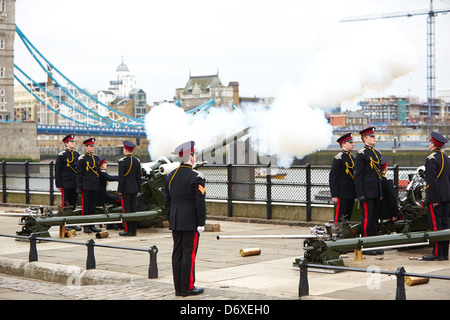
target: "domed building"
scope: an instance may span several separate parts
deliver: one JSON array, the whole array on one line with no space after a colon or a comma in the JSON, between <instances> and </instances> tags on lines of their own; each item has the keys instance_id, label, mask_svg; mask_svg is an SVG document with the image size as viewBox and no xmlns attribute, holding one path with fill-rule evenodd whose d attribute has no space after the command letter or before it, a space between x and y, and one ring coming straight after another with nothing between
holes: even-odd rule
<instances>
[{"instance_id":1,"label":"domed building","mask_svg":"<svg viewBox=\"0 0 450 320\"><path fill-rule=\"evenodd\" d=\"M129 69L122 59L122 62L118 66L116 70L116 79L110 81L110 85L109 89L99 91L97 95L98 100L107 105L121 112L136 118L144 117L149 110L149 106L147 104L147 100L146 93L140 88L136 87L136 82L135 77L131 74Z\"/></svg>"},{"instance_id":2,"label":"domed building","mask_svg":"<svg viewBox=\"0 0 450 320\"><path fill-rule=\"evenodd\" d=\"M136 81L134 76L130 74L128 67L124 63L122 58L122 63L117 67L116 74L116 79L110 81L110 86L109 90L113 92L118 98L128 98L130 93L136 86Z\"/></svg>"}]
</instances>

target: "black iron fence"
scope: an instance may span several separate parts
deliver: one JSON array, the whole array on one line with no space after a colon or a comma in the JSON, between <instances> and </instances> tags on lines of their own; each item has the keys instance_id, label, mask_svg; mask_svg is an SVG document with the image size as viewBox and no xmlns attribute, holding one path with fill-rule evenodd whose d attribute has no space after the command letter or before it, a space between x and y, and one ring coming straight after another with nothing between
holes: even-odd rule
<instances>
[{"instance_id":1,"label":"black iron fence","mask_svg":"<svg viewBox=\"0 0 450 320\"><path fill-rule=\"evenodd\" d=\"M29 253L29 262L38 261L37 243L43 241L64 243L78 245L84 245L87 247L86 270L96 269L96 263L94 251L94 247L100 247L114 249L147 252L150 254L150 259L148 271L148 278L153 279L158 278L158 273L157 258L158 248L154 245L150 246L148 249L129 247L108 245L95 243L94 239L90 239L86 242L77 242L68 240L60 239L47 238L37 237L36 234L32 234L29 236L11 235L5 234L0 234L0 237L6 237L18 239L27 240L30 242Z\"/></svg>"},{"instance_id":2,"label":"black iron fence","mask_svg":"<svg viewBox=\"0 0 450 320\"><path fill-rule=\"evenodd\" d=\"M328 181L330 166L313 166L309 164L287 168L273 168L269 166L253 165L230 165L206 165L200 168L201 172L205 174L207 187L207 200L223 200L229 202L229 216L231 216L231 204L237 201L260 202L267 205L267 219L271 219L271 207L273 203L284 203L305 204L307 212L307 221L311 219L311 205L332 205ZM26 204L30 204L30 192L41 192L48 193L50 198L50 205L54 205L55 194L59 193L55 185L54 162L45 163L19 162L11 162L1 161L1 186L3 193L3 203L7 203L7 191L24 191ZM388 178L393 179L398 196L402 195L408 183L408 175L415 172L416 168L394 165L388 169ZM108 173L115 176L119 170L117 164L108 164ZM117 191L117 182L112 182L107 186L110 191Z\"/></svg>"},{"instance_id":3,"label":"black iron fence","mask_svg":"<svg viewBox=\"0 0 450 320\"><path fill-rule=\"evenodd\" d=\"M405 281L405 276L413 277L426 278L430 278L442 280L450 280L450 276L445 276L429 274L422 274L406 272L404 267L398 267L396 271L377 270L373 270L340 266L325 265L313 264L308 263L306 259L301 258L299 262L300 274L299 287L298 292L298 296L300 297L309 295L308 268L328 270L337 271L347 271L368 273L369 272L373 273L377 273L385 275L395 275L397 279L396 284L396 291L395 300L406 300Z\"/></svg>"}]
</instances>

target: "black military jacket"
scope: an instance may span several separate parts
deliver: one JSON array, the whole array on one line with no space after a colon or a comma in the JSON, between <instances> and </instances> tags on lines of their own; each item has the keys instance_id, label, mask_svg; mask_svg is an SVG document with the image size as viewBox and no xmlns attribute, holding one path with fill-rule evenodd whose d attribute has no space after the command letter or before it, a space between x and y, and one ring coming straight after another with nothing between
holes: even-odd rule
<instances>
[{"instance_id":1,"label":"black military jacket","mask_svg":"<svg viewBox=\"0 0 450 320\"><path fill-rule=\"evenodd\" d=\"M118 181L118 176L113 175L115 176L109 174L106 170L100 170L99 173L99 185L100 191L97 203L100 203L102 206L105 202L109 195L107 191L107 186L109 181Z\"/></svg>"},{"instance_id":2,"label":"black military jacket","mask_svg":"<svg viewBox=\"0 0 450 320\"><path fill-rule=\"evenodd\" d=\"M380 165L381 154L376 148L365 146L357 152L355 159L355 164L354 179L356 194L358 199L363 200L370 198L381 198L382 196Z\"/></svg>"},{"instance_id":3,"label":"black military jacket","mask_svg":"<svg viewBox=\"0 0 450 320\"><path fill-rule=\"evenodd\" d=\"M118 192L121 193L136 193L140 192L141 182L141 167L139 159L130 155L120 158L118 164L119 169Z\"/></svg>"},{"instance_id":4,"label":"black military jacket","mask_svg":"<svg viewBox=\"0 0 450 320\"><path fill-rule=\"evenodd\" d=\"M443 202L450 201L450 160L448 156L440 149L435 149L427 158L425 164L425 175L426 185L425 190L427 203L438 203Z\"/></svg>"},{"instance_id":5,"label":"black military jacket","mask_svg":"<svg viewBox=\"0 0 450 320\"><path fill-rule=\"evenodd\" d=\"M99 173L99 181L100 191L105 192L106 192L108 183L110 181L119 181L118 176L114 176L109 174L108 172L104 170L100 170Z\"/></svg>"},{"instance_id":6,"label":"black military jacket","mask_svg":"<svg viewBox=\"0 0 450 320\"><path fill-rule=\"evenodd\" d=\"M334 157L329 175L329 183L330 187L331 197L337 197L343 199L356 199L356 194L354 184L353 176L354 172L354 164L355 156L345 151L341 151Z\"/></svg>"},{"instance_id":7,"label":"black military jacket","mask_svg":"<svg viewBox=\"0 0 450 320\"><path fill-rule=\"evenodd\" d=\"M80 188L84 190L99 190L99 157L96 155L92 155L85 153L78 158L77 167L76 181L77 189Z\"/></svg>"},{"instance_id":8,"label":"black military jacket","mask_svg":"<svg viewBox=\"0 0 450 320\"><path fill-rule=\"evenodd\" d=\"M72 151L67 149L58 154L56 161L55 168L55 183L57 188L72 189L76 189L76 182L77 162L80 154L76 151Z\"/></svg>"},{"instance_id":9,"label":"black military jacket","mask_svg":"<svg viewBox=\"0 0 450 320\"><path fill-rule=\"evenodd\" d=\"M380 202L380 207L379 214L381 219L392 219L392 217L396 216L398 212L398 204L393 181L383 176L382 179L382 190L383 196Z\"/></svg>"},{"instance_id":10,"label":"black military jacket","mask_svg":"<svg viewBox=\"0 0 450 320\"><path fill-rule=\"evenodd\" d=\"M165 180L164 192L165 196L165 207L169 222L169 229L180 231L196 231L198 226L204 226L206 218L205 185L205 179L203 175L197 171L193 170L191 165L186 164L181 164L177 169L168 174Z\"/></svg>"}]
</instances>

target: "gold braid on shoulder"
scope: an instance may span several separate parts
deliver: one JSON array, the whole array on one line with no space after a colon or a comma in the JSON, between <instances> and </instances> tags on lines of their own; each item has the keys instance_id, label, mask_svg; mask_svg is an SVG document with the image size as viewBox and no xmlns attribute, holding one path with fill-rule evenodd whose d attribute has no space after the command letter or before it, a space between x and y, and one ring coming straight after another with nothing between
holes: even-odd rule
<instances>
[{"instance_id":1,"label":"gold braid on shoulder","mask_svg":"<svg viewBox=\"0 0 450 320\"><path fill-rule=\"evenodd\" d=\"M133 158L132 156L128 156L126 157L130 157L130 167L128 169L127 174L126 172L123 176L125 177L130 173L131 169L131 168L133 165Z\"/></svg>"},{"instance_id":2,"label":"gold braid on shoulder","mask_svg":"<svg viewBox=\"0 0 450 320\"><path fill-rule=\"evenodd\" d=\"M74 158L73 152L74 151L67 149L71 154L72 158L70 161L67 157L66 161L67 159L67 165L65 166L70 167L76 174L76 171L71 165L72 162L73 164Z\"/></svg>"},{"instance_id":3,"label":"gold braid on shoulder","mask_svg":"<svg viewBox=\"0 0 450 320\"><path fill-rule=\"evenodd\" d=\"M86 172L88 172L90 170L95 174L98 176L100 175L94 170L95 166L95 160L93 156L94 155L87 154L92 158L93 164L93 166L90 166L90 164L88 160L86 162Z\"/></svg>"},{"instance_id":4,"label":"gold braid on shoulder","mask_svg":"<svg viewBox=\"0 0 450 320\"><path fill-rule=\"evenodd\" d=\"M442 164L441 169L437 176L438 179L442 173L444 166L444 155L442 151L443 150L437 149L432 151L437 152L438 150L441 154L442 158ZM425 189L428 189L429 187L429 185L427 185L426 184Z\"/></svg>"},{"instance_id":5,"label":"gold braid on shoulder","mask_svg":"<svg viewBox=\"0 0 450 320\"><path fill-rule=\"evenodd\" d=\"M348 162L345 162L346 168L346 174L351 176L352 179L354 179L352 172L349 170L354 168L354 162L349 152L347 152L343 150L341 151L346 154L347 154L352 164L351 167Z\"/></svg>"},{"instance_id":6,"label":"gold braid on shoulder","mask_svg":"<svg viewBox=\"0 0 450 320\"><path fill-rule=\"evenodd\" d=\"M374 154L377 160L374 160L371 156L370 159L370 166L377 174L380 180L382 179L382 176L379 170L377 165L380 163L380 158L379 160L378 156L372 147L364 146L367 148L371 150Z\"/></svg>"},{"instance_id":7,"label":"gold braid on shoulder","mask_svg":"<svg viewBox=\"0 0 450 320\"><path fill-rule=\"evenodd\" d=\"M171 179L169 182L168 189L170 193L170 190L171 184L180 167L186 167L191 168L190 166L182 165L180 165L176 170Z\"/></svg>"}]
</instances>

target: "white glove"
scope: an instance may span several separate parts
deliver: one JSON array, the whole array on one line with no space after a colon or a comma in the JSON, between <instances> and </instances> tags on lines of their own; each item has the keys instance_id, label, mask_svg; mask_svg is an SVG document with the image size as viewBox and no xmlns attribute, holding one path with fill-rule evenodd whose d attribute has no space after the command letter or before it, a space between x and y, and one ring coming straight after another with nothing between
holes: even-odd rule
<instances>
[{"instance_id":1,"label":"white glove","mask_svg":"<svg viewBox=\"0 0 450 320\"><path fill-rule=\"evenodd\" d=\"M203 226L198 226L197 229L198 232L201 233L204 231L205 227Z\"/></svg>"}]
</instances>

